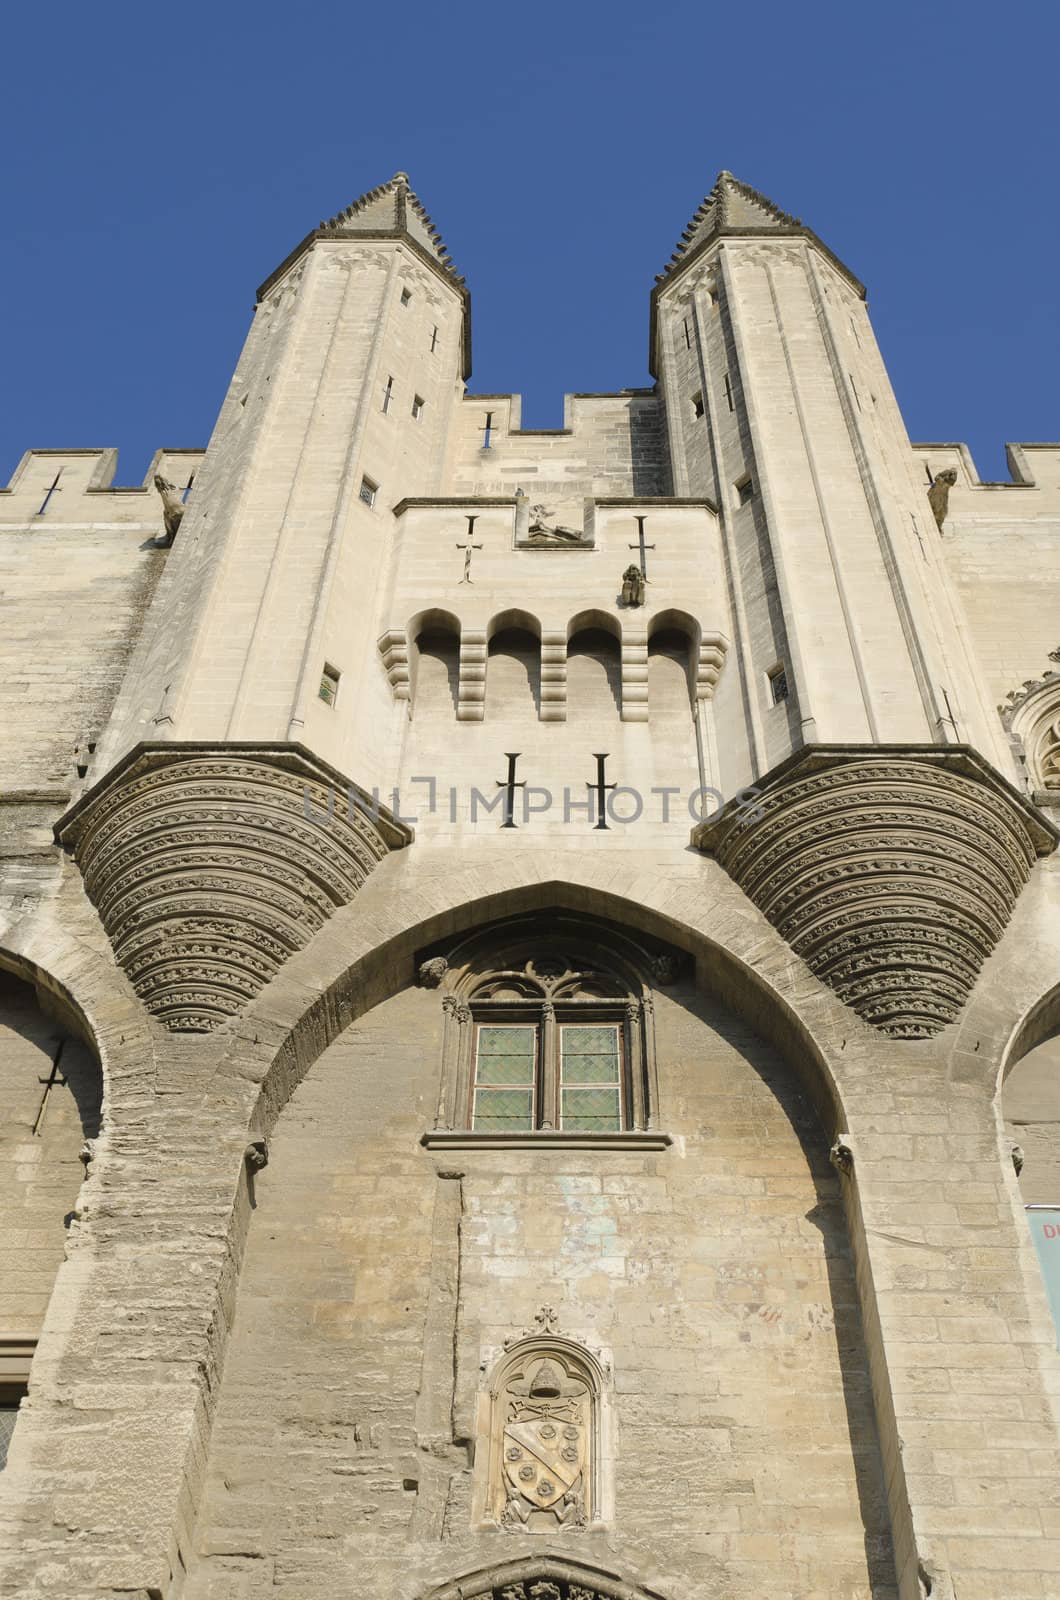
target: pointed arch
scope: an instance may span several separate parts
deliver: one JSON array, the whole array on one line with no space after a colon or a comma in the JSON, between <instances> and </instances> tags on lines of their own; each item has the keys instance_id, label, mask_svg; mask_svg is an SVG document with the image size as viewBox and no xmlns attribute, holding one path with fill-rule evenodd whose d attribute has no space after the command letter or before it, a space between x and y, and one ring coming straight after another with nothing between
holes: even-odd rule
<instances>
[{"instance_id":1,"label":"pointed arch","mask_svg":"<svg viewBox=\"0 0 1060 1600\"><path fill-rule=\"evenodd\" d=\"M665 1600L660 1591L647 1587L612 1569L564 1555L543 1552L539 1555L517 1557L507 1561L495 1561L466 1572L458 1578L422 1592L422 1600L500 1600L511 1590L529 1600Z\"/></svg>"}]
</instances>

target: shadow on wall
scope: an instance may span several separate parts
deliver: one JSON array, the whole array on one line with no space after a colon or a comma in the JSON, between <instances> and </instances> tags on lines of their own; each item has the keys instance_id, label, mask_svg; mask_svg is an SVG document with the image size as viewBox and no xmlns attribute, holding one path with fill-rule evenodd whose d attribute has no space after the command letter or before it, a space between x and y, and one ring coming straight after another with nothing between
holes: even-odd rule
<instances>
[{"instance_id":1,"label":"shadow on wall","mask_svg":"<svg viewBox=\"0 0 1060 1600\"><path fill-rule=\"evenodd\" d=\"M580 627L571 634L568 643L567 687L568 721L589 723L612 718L621 712L621 660L619 643L613 634L598 626Z\"/></svg>"},{"instance_id":2,"label":"shadow on wall","mask_svg":"<svg viewBox=\"0 0 1060 1600\"><path fill-rule=\"evenodd\" d=\"M843 1392L846 1432L854 1473L872 1596L894 1597L896 1578L885 1477L878 1436L866 1344L839 1179L828 1158L829 1141L813 1105L787 1063L750 1028L721 1003L683 983L667 993L741 1055L782 1110L801 1147L816 1203L802 1215L821 1235ZM780 1345L828 1337L827 1309L805 1301L796 1306L773 1293L769 1271L758 1264L753 1245L743 1259L718 1272L717 1303L746 1325L740 1340L752 1342L755 1326L775 1324L783 1330ZM782 1430L797 1426L783 1415L785 1400L802 1404L788 1392L778 1394L776 1426ZM753 1163L760 1119L748 1114L745 1135ZM823 1447L811 1424L805 1448L812 1451ZM807 1317L804 1330L785 1324L799 1313ZM780 1176L778 1194L786 1193L791 1180ZM841 1442L834 1435L824 1447L838 1451ZM773 1155L767 1141L763 1152L767 1170ZM752 1236L757 1222L754 1208L749 1219ZM829 1424L823 1414L818 1425L827 1432ZM733 1273L733 1282L725 1282L726 1269Z\"/></svg>"},{"instance_id":3,"label":"shadow on wall","mask_svg":"<svg viewBox=\"0 0 1060 1600\"><path fill-rule=\"evenodd\" d=\"M527 627L507 626L494 633L489 642L486 681L486 718L514 718L530 714L540 716L541 698L541 655L540 640Z\"/></svg>"},{"instance_id":4,"label":"shadow on wall","mask_svg":"<svg viewBox=\"0 0 1060 1600\"><path fill-rule=\"evenodd\" d=\"M433 715L455 718L459 696L459 636L453 632L435 628L422 632L416 645L417 659L415 710L420 716L429 718Z\"/></svg>"}]
</instances>

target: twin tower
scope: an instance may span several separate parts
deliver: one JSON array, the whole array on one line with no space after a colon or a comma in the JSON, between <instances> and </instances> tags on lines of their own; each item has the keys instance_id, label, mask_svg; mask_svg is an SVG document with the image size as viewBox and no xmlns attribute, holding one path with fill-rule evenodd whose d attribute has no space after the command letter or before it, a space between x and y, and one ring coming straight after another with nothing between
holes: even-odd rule
<instances>
[{"instance_id":1,"label":"twin tower","mask_svg":"<svg viewBox=\"0 0 1060 1600\"><path fill-rule=\"evenodd\" d=\"M697 849L713 854L819 977L871 1024L903 1038L930 1035L956 1017L1038 856L1052 849L1056 833L1032 805L970 639L940 540L948 473L933 488L908 438L868 319L863 286L810 230L725 172L698 210L651 294L651 389L567 397L563 429L521 430L517 396L470 395L470 295L406 176L401 172L307 236L261 288L252 326L81 798L59 824L119 959L148 1009L172 1030L207 1033L238 1012L392 849L518 851L522 842L628 852Z\"/></svg>"}]
</instances>

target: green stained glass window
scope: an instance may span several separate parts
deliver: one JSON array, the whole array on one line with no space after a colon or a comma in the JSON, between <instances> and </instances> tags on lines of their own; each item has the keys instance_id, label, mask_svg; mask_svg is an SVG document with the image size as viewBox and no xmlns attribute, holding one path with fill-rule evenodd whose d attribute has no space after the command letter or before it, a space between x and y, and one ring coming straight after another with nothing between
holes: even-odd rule
<instances>
[{"instance_id":1,"label":"green stained glass window","mask_svg":"<svg viewBox=\"0 0 1060 1600\"><path fill-rule=\"evenodd\" d=\"M473 1116L472 1124L475 1129L502 1131L534 1128L537 1029L532 1025L518 1026L480 1025L477 1030Z\"/></svg>"},{"instance_id":2,"label":"green stained glass window","mask_svg":"<svg viewBox=\"0 0 1060 1600\"><path fill-rule=\"evenodd\" d=\"M600 1131L618 1130L622 1126L621 1084L619 1030L615 1025L567 1025L561 1029L560 1110L561 1126L567 1130Z\"/></svg>"}]
</instances>

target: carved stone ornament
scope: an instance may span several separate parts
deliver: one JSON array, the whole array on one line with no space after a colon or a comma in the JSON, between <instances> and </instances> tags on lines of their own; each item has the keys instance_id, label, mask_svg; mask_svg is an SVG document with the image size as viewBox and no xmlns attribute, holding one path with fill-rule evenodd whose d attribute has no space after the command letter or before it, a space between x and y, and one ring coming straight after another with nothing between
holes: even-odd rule
<instances>
[{"instance_id":1,"label":"carved stone ornament","mask_svg":"<svg viewBox=\"0 0 1060 1600\"><path fill-rule=\"evenodd\" d=\"M1010 691L1005 703L998 708L1003 725L1009 733L1018 758L1023 764L1029 789L1039 803L1060 803L1060 673L1049 670L1038 680L1026 680L1019 690ZM1060 661L1060 651L1050 653L1049 660Z\"/></svg>"},{"instance_id":2,"label":"carved stone ornament","mask_svg":"<svg viewBox=\"0 0 1060 1600\"><path fill-rule=\"evenodd\" d=\"M907 746L876 748L815 746L799 753L758 784L755 807L731 806L692 833L694 844L713 855L815 973L868 1023L895 1038L927 1038L957 1018L983 962L1002 935L1037 856L1051 852L1060 834L968 747Z\"/></svg>"},{"instance_id":3,"label":"carved stone ornament","mask_svg":"<svg viewBox=\"0 0 1060 1600\"><path fill-rule=\"evenodd\" d=\"M598 1497L600 1368L590 1354L569 1340L545 1333L520 1342L506 1354L490 1386L488 1517L506 1531L521 1533L577 1532L586 1527L595 1513Z\"/></svg>"},{"instance_id":4,"label":"carved stone ornament","mask_svg":"<svg viewBox=\"0 0 1060 1600\"><path fill-rule=\"evenodd\" d=\"M636 564L630 564L623 573L621 592L621 604L628 607L640 607L645 601L645 580L641 570Z\"/></svg>"},{"instance_id":5,"label":"carved stone ornament","mask_svg":"<svg viewBox=\"0 0 1060 1600\"><path fill-rule=\"evenodd\" d=\"M437 956L427 960L420 965L418 972L419 986L426 988L436 988L440 985L448 970L448 960L443 956Z\"/></svg>"},{"instance_id":6,"label":"carved stone ornament","mask_svg":"<svg viewBox=\"0 0 1060 1600\"><path fill-rule=\"evenodd\" d=\"M657 1591L633 1585L625 1576L573 1558L537 1557L529 1556L506 1562L491 1562L489 1566L463 1576L457 1581L431 1591L425 1600L662 1600Z\"/></svg>"},{"instance_id":7,"label":"carved stone ornament","mask_svg":"<svg viewBox=\"0 0 1060 1600\"><path fill-rule=\"evenodd\" d=\"M519 547L568 549L591 548L594 542L591 532L561 524L556 519L555 512L542 503L529 504L528 496L520 489L516 490L516 543Z\"/></svg>"},{"instance_id":8,"label":"carved stone ornament","mask_svg":"<svg viewBox=\"0 0 1060 1600\"><path fill-rule=\"evenodd\" d=\"M373 867L390 851L408 843L412 834L301 746L229 747L174 745L141 745L56 824L56 838L74 855L117 958L147 1009L172 1031L210 1032L239 1012L340 907L350 902Z\"/></svg>"},{"instance_id":9,"label":"carved stone ornament","mask_svg":"<svg viewBox=\"0 0 1060 1600\"><path fill-rule=\"evenodd\" d=\"M928 492L928 498L938 529L941 530L947 514L950 491L956 484L958 477L957 469L950 468L944 470L933 477Z\"/></svg>"},{"instance_id":10,"label":"carved stone ornament","mask_svg":"<svg viewBox=\"0 0 1060 1600\"><path fill-rule=\"evenodd\" d=\"M166 549L172 545L184 514L185 508L181 495L175 486L160 474L154 474L153 484L162 499L165 536L160 542Z\"/></svg>"}]
</instances>

